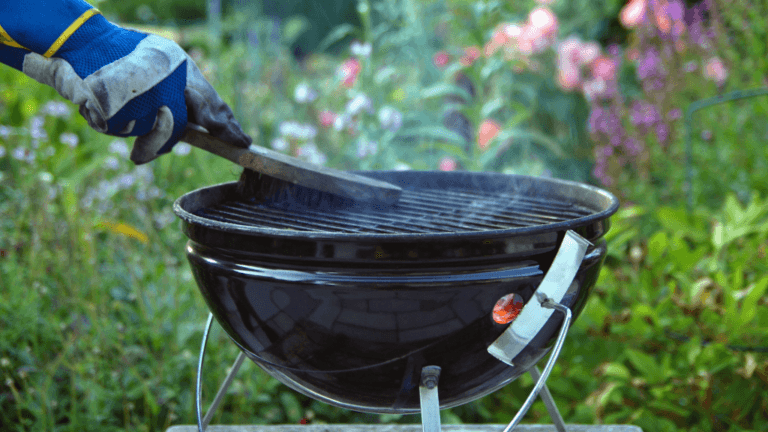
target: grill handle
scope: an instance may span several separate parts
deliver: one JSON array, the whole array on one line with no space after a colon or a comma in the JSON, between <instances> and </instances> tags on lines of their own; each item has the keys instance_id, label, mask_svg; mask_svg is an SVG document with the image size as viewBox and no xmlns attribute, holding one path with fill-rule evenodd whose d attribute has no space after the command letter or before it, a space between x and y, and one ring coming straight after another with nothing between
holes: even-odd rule
<instances>
[{"instance_id":1,"label":"grill handle","mask_svg":"<svg viewBox=\"0 0 768 432\"><path fill-rule=\"evenodd\" d=\"M591 243L573 231L568 229L550 268L529 302L522 309L520 313L508 327L487 349L490 354L509 365L514 366L513 359L520 354L544 327L555 310L544 305L546 299L558 304L572 284Z\"/></svg>"}]
</instances>

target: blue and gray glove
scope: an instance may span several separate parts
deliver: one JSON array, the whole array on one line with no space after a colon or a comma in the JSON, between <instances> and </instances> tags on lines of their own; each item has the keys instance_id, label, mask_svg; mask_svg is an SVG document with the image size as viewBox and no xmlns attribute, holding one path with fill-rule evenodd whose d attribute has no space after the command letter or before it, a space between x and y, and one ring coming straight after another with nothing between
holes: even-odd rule
<instances>
[{"instance_id":1,"label":"blue and gray glove","mask_svg":"<svg viewBox=\"0 0 768 432\"><path fill-rule=\"evenodd\" d=\"M99 12L83 0L12 0L0 4L0 61L21 71L35 80L53 87L65 98L80 106L80 113L94 130L114 136L137 136L130 159L137 164L146 163L171 150L183 134L188 121L204 127L213 135L238 146L248 147L252 140L241 128L230 109L204 77L191 58L174 42L157 36L124 29L108 22Z\"/></svg>"}]
</instances>

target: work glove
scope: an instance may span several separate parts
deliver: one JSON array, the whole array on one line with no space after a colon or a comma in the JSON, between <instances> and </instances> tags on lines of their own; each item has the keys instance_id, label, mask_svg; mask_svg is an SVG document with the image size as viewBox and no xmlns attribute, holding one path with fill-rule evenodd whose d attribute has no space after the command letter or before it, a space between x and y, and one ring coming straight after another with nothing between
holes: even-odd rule
<instances>
[{"instance_id":1,"label":"work glove","mask_svg":"<svg viewBox=\"0 0 768 432\"><path fill-rule=\"evenodd\" d=\"M65 98L80 106L79 111L93 129L106 134L123 137L137 136L130 158L136 164L146 163L171 150L183 134L188 121L204 127L213 135L240 147L248 147L251 141L234 118L232 111L203 76L191 58L174 42L157 36L124 29L109 22L96 10L82 0L14 0L0 8L0 61L22 71L35 80L53 87Z\"/></svg>"}]
</instances>

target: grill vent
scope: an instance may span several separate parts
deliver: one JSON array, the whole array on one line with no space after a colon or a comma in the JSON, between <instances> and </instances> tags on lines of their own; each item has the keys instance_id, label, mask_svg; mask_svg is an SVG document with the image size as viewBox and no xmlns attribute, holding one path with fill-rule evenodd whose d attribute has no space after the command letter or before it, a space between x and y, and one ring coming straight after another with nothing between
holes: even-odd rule
<instances>
[{"instance_id":1,"label":"grill vent","mask_svg":"<svg viewBox=\"0 0 768 432\"><path fill-rule=\"evenodd\" d=\"M593 211L570 202L564 202L537 196L522 196L513 192L488 192L464 189L415 189L405 190L397 205L389 208L379 208L350 206L333 209L318 209L306 207L287 207L239 201L226 201L211 207L198 210L197 215L208 219L251 227L269 228L308 232L402 234L478 232L545 225L573 220L590 215Z\"/></svg>"}]
</instances>

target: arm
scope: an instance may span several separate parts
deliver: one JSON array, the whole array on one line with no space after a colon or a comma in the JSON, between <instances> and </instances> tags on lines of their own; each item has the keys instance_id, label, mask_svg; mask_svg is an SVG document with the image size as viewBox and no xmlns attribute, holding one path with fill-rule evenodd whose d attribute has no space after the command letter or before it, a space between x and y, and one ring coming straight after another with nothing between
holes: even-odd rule
<instances>
[{"instance_id":1,"label":"arm","mask_svg":"<svg viewBox=\"0 0 768 432\"><path fill-rule=\"evenodd\" d=\"M189 56L175 43L163 38L121 28L107 21L98 11L82 0L14 0L0 5L0 61L21 71L40 82L52 86L65 98L80 106L80 112L92 128L100 132L117 136L137 136L131 159L138 164L147 162L171 150L183 133L188 120L205 127L212 135L246 148L252 140L241 129L230 109L206 80Z\"/></svg>"}]
</instances>

